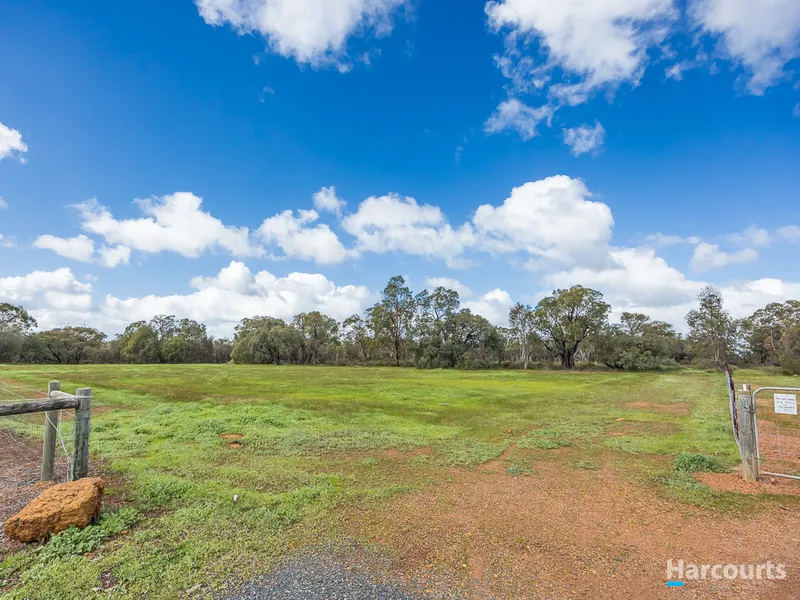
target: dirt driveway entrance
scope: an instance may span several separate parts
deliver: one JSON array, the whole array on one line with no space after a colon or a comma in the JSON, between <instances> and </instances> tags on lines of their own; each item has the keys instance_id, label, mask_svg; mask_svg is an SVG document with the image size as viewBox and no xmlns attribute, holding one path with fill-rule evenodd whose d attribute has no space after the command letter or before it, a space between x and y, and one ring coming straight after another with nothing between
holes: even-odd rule
<instances>
[{"instance_id":1,"label":"dirt driveway entrance","mask_svg":"<svg viewBox=\"0 0 800 600\"><path fill-rule=\"evenodd\" d=\"M624 479L615 470L613 453L604 453L602 465L595 469L567 466L568 460L535 461L529 474L509 475L509 450L503 457L473 470L451 469L446 482L395 500L382 509L349 516L347 523L351 530L385 548L394 556L395 569L413 582L416 588L435 595L444 584L464 598L521 600L531 598L573 598L602 599L709 598L796 599L800 594L800 517L789 495L800 493L800 484L785 481L738 485L737 492L768 494L776 498L752 515L735 511L725 512L691 506L668 499L651 486ZM687 583L681 590L666 588L667 560L704 564L739 564L786 563L789 577L781 581L711 580ZM737 475L716 475L713 485L724 487L737 480Z\"/></svg>"}]
</instances>

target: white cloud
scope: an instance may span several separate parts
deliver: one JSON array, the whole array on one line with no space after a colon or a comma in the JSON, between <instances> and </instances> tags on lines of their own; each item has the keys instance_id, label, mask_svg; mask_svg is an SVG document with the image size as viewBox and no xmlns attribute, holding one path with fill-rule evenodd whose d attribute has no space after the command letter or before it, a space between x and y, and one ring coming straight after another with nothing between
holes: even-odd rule
<instances>
[{"instance_id":1,"label":"white cloud","mask_svg":"<svg viewBox=\"0 0 800 600\"><path fill-rule=\"evenodd\" d=\"M241 262L234 261L214 278L195 277L191 283L198 291L187 295L151 296L122 299L108 295L101 308L104 318L124 324L139 319L148 319L157 314L172 314L205 322L229 334L242 318L263 315L289 320L297 313L318 310L339 320L363 310L372 298L368 288L361 286L338 286L321 274L292 273L285 277L277 277L267 271L253 273Z\"/></svg>"},{"instance_id":2,"label":"white cloud","mask_svg":"<svg viewBox=\"0 0 800 600\"><path fill-rule=\"evenodd\" d=\"M758 259L758 252L750 248L746 248L739 251L730 253L721 250L718 245L704 242L696 246L690 263L691 270L698 272L724 267L732 264L753 262Z\"/></svg>"},{"instance_id":3,"label":"white cloud","mask_svg":"<svg viewBox=\"0 0 800 600\"><path fill-rule=\"evenodd\" d=\"M47 234L40 236L34 241L33 246L37 248L51 250L57 254L64 257L83 262L90 262L94 254L94 241L82 234L76 237L70 238L62 238Z\"/></svg>"},{"instance_id":4,"label":"white cloud","mask_svg":"<svg viewBox=\"0 0 800 600\"><path fill-rule=\"evenodd\" d=\"M498 133L507 130L516 130L523 140L529 140L537 135L537 128L540 123L545 122L549 125L555 109L549 105L544 105L537 108L532 108L516 99L512 98L501 103L494 112L484 124L484 131L488 134Z\"/></svg>"},{"instance_id":5,"label":"white cloud","mask_svg":"<svg viewBox=\"0 0 800 600\"><path fill-rule=\"evenodd\" d=\"M5 277L0 278L0 301L15 303L22 302L29 302L35 300L39 294L43 294L55 292L74 295L84 295L91 292L92 286L78 281L69 268L61 268L51 272L35 271L23 276Z\"/></svg>"},{"instance_id":6,"label":"white cloud","mask_svg":"<svg viewBox=\"0 0 800 600\"><path fill-rule=\"evenodd\" d=\"M792 113L795 118L800 118L800 103L797 103L794 107Z\"/></svg>"},{"instance_id":7,"label":"white cloud","mask_svg":"<svg viewBox=\"0 0 800 600\"><path fill-rule=\"evenodd\" d=\"M538 125L546 120L549 125L554 113L562 107L583 104L600 91L611 94L622 85L638 86L654 51L673 61L678 55L664 42L675 33L687 33L685 22L697 32L697 57L672 64L663 71L667 79L682 80L685 71L710 62L709 70L716 73L719 68L703 47L708 38L717 41L718 53L745 67L748 89L757 95L786 77L787 64L800 57L800 2L794 0L687 0L688 19L681 18L682 5L674 0L493 0L486 3L485 10L490 28L504 35L504 52L495 56L495 64L509 81L508 92L519 105L501 105L485 126L487 133L516 128L527 140L534 136ZM523 94L535 94L546 99L541 109L531 109L517 99ZM800 104L794 111L800 115Z\"/></svg>"},{"instance_id":8,"label":"white cloud","mask_svg":"<svg viewBox=\"0 0 800 600\"><path fill-rule=\"evenodd\" d=\"M747 317L772 302L780 303L800 297L800 282L787 282L775 279L761 279L717 286L722 295L725 309L729 311L732 317L738 319ZM688 328L684 318L690 310L697 307L696 297L683 303L663 306L631 305L624 309L614 305L613 313L617 316L624 310L636 312L642 312L656 319L663 320L673 324L678 331L686 332ZM707 284L698 282L693 282L698 286Z\"/></svg>"},{"instance_id":9,"label":"white cloud","mask_svg":"<svg viewBox=\"0 0 800 600\"><path fill-rule=\"evenodd\" d=\"M342 210L346 205L345 201L337 197L334 185L329 187L323 187L313 195L313 201L316 209L323 212L331 212L340 215Z\"/></svg>"},{"instance_id":10,"label":"white cloud","mask_svg":"<svg viewBox=\"0 0 800 600\"><path fill-rule=\"evenodd\" d=\"M433 290L440 287L456 291L461 299L472 296L472 292L469 287L468 287L456 279L444 277L433 277L426 280L426 285L429 290Z\"/></svg>"},{"instance_id":11,"label":"white cloud","mask_svg":"<svg viewBox=\"0 0 800 600\"><path fill-rule=\"evenodd\" d=\"M663 259L657 256L652 248L612 248L609 254L610 264L604 268L579 267L546 275L543 279L546 284L554 288L566 288L578 284L596 289L606 295L606 299L619 310L630 310L638 306L666 307L691 302L703 287L703 283L688 280L683 273L672 267Z\"/></svg>"},{"instance_id":12,"label":"white cloud","mask_svg":"<svg viewBox=\"0 0 800 600\"><path fill-rule=\"evenodd\" d=\"M0 209L4 209L8 208L8 204L2 196L0 196Z\"/></svg>"},{"instance_id":13,"label":"white cloud","mask_svg":"<svg viewBox=\"0 0 800 600\"><path fill-rule=\"evenodd\" d=\"M579 127L564 130L564 143L571 147L571 152L575 157L591 151L602 145L605 141L606 132L602 125L597 121L594 127L587 125L583 125Z\"/></svg>"},{"instance_id":14,"label":"white cloud","mask_svg":"<svg viewBox=\"0 0 800 600\"><path fill-rule=\"evenodd\" d=\"M719 49L732 60L743 65L749 75L748 88L751 93L762 94L766 88L776 84L784 75L784 70L788 62L800 56L800 3L796 0L762 0L756 3L751 0L693 0L689 10L694 23L705 32L719 39Z\"/></svg>"},{"instance_id":15,"label":"white cloud","mask_svg":"<svg viewBox=\"0 0 800 600\"><path fill-rule=\"evenodd\" d=\"M246 294L255 284L255 277L251 271L243 262L233 261L226 267L222 268L216 276L211 278L199 276L192 279L191 282L192 287L201 290L212 288L216 288L226 290L240 294Z\"/></svg>"},{"instance_id":16,"label":"white cloud","mask_svg":"<svg viewBox=\"0 0 800 600\"><path fill-rule=\"evenodd\" d=\"M727 235L726 238L730 241L743 246L757 247L764 248L772 246L775 242L796 242L800 241L800 226L794 225L787 225L771 231L760 227L752 226L741 232Z\"/></svg>"},{"instance_id":17,"label":"white cloud","mask_svg":"<svg viewBox=\"0 0 800 600\"><path fill-rule=\"evenodd\" d=\"M406 0L196 0L200 15L210 25L229 24L240 33L260 33L266 38L271 49L282 56L295 59L298 63L316 66L336 64L343 70L348 70L349 63L343 61L348 40L352 36L383 36L391 33L393 13L406 4Z\"/></svg>"},{"instance_id":18,"label":"white cloud","mask_svg":"<svg viewBox=\"0 0 800 600\"><path fill-rule=\"evenodd\" d=\"M343 219L342 226L346 232L356 237L358 250L379 253L398 251L413 255L442 258L452 267L460 267L467 264L461 256L464 250L474 244L475 238L471 225L467 224L455 229L447 222L440 208L429 205L419 205L415 199L409 197L403 198L395 194L390 194L379 197L370 197L360 204L357 212Z\"/></svg>"},{"instance_id":19,"label":"white cloud","mask_svg":"<svg viewBox=\"0 0 800 600\"><path fill-rule=\"evenodd\" d=\"M642 312L654 318L672 323L679 331L686 331L685 316L689 310L696 307L698 294L708 283L704 281L690 279L656 255L654 250L649 248L613 248L610 254L612 267L604 269L577 268L550 274L543 278L545 284L554 288L564 288L579 284L596 289L604 294L605 300L612 305L612 318L618 318L622 312ZM800 297L800 283L787 282L771 279L763 279L718 286L724 298L725 306L735 318L744 318L770 302L781 302Z\"/></svg>"},{"instance_id":20,"label":"white cloud","mask_svg":"<svg viewBox=\"0 0 800 600\"><path fill-rule=\"evenodd\" d=\"M51 250L60 256L85 263L97 262L109 268L113 268L121 264L128 264L131 253L130 248L120 245L112 247L103 246L95 253L95 242L86 236L82 234L72 238L63 238L47 234L38 237L32 245L37 248Z\"/></svg>"},{"instance_id":21,"label":"white cloud","mask_svg":"<svg viewBox=\"0 0 800 600\"><path fill-rule=\"evenodd\" d=\"M791 242L800 242L800 226L795 225L791 225L780 228L776 231L776 236L781 240Z\"/></svg>"},{"instance_id":22,"label":"white cloud","mask_svg":"<svg viewBox=\"0 0 800 600\"><path fill-rule=\"evenodd\" d=\"M646 235L645 240L651 244L659 246L679 245L682 244L696 245L701 243L702 239L697 236L690 236L686 237L674 235L669 235L661 233Z\"/></svg>"},{"instance_id":23,"label":"white cloud","mask_svg":"<svg viewBox=\"0 0 800 600\"><path fill-rule=\"evenodd\" d=\"M277 245L287 257L305 260L312 260L319 264L337 264L354 254L345 249L335 233L326 225L320 224L313 227L309 225L320 217L315 210L299 210L296 218L291 210L287 210L265 220L258 231L266 242Z\"/></svg>"},{"instance_id":24,"label":"white cloud","mask_svg":"<svg viewBox=\"0 0 800 600\"><path fill-rule=\"evenodd\" d=\"M261 91L259 94L259 102L262 103L266 102L267 98L270 96L274 96L276 92L271 86L267 85L262 87Z\"/></svg>"},{"instance_id":25,"label":"white cloud","mask_svg":"<svg viewBox=\"0 0 800 600\"><path fill-rule=\"evenodd\" d=\"M671 79L677 81L682 81L683 77L682 72L683 74L684 68L683 63L678 63L673 65L665 70L665 79Z\"/></svg>"},{"instance_id":26,"label":"white cloud","mask_svg":"<svg viewBox=\"0 0 800 600\"><path fill-rule=\"evenodd\" d=\"M800 298L800 282L787 282L777 279L766 278L758 280L743 282L737 285L727 285L720 288L726 307L731 313L734 318L743 318L748 316L772 302L783 302Z\"/></svg>"},{"instance_id":27,"label":"white cloud","mask_svg":"<svg viewBox=\"0 0 800 600\"><path fill-rule=\"evenodd\" d=\"M495 289L483 295L479 299L461 302L461 307L472 311L472 312L485 318L491 323L497 326L507 326L509 311L514 303L511 297L507 291L500 289Z\"/></svg>"},{"instance_id":28,"label":"white cloud","mask_svg":"<svg viewBox=\"0 0 800 600\"><path fill-rule=\"evenodd\" d=\"M21 133L14 129L12 129L0 122L0 160L15 156L23 162L25 160L20 156L28 150L27 145L23 142Z\"/></svg>"},{"instance_id":29,"label":"white cloud","mask_svg":"<svg viewBox=\"0 0 800 600\"><path fill-rule=\"evenodd\" d=\"M131 254L131 249L125 246L119 245L111 247L104 246L99 251L99 262L104 266L108 268L114 268L119 265L129 263Z\"/></svg>"},{"instance_id":30,"label":"white cloud","mask_svg":"<svg viewBox=\"0 0 800 600\"><path fill-rule=\"evenodd\" d=\"M511 74L516 85L527 79L537 88L543 88L558 68L565 75L562 82L550 85L549 94L560 102L573 105L586 101L593 90L606 87L612 89L625 82L636 86L647 64L647 50L663 41L676 11L671 0L533 0L503 0L486 3L486 12L490 26L497 31L506 31L506 53L498 62L505 74Z\"/></svg>"},{"instance_id":31,"label":"white cloud","mask_svg":"<svg viewBox=\"0 0 800 600\"><path fill-rule=\"evenodd\" d=\"M789 225L771 231L762 227L752 226L743 231L727 234L721 237L728 241L747 248L768 248L778 241L789 242L800 241L800 227L796 225ZM666 235L662 233L656 233L645 236L645 241L656 246L662 246L684 244L704 247L698 250L700 255L707 256L718 253L719 248L703 242L703 239L698 236L688 236ZM746 262L746 258L752 255L752 250L734 255L740 259L732 262Z\"/></svg>"},{"instance_id":32,"label":"white cloud","mask_svg":"<svg viewBox=\"0 0 800 600\"><path fill-rule=\"evenodd\" d=\"M522 251L529 253L536 261L568 263L573 262L594 262L606 256L614 221L609 207L603 203L591 201L591 193L581 180L560 175L533 182L529 182L513 189L510 195L501 206L483 205L478 208L472 220L481 236L481 243L484 249L497 253Z\"/></svg>"},{"instance_id":33,"label":"white cloud","mask_svg":"<svg viewBox=\"0 0 800 600\"><path fill-rule=\"evenodd\" d=\"M766 247L772 244L772 236L766 229L752 226L744 231L728 235L728 239L733 242L738 244L759 247Z\"/></svg>"},{"instance_id":34,"label":"white cloud","mask_svg":"<svg viewBox=\"0 0 800 600\"><path fill-rule=\"evenodd\" d=\"M1 233L0 235L0 247L9 248L16 246L13 240L14 239L5 238Z\"/></svg>"},{"instance_id":35,"label":"white cloud","mask_svg":"<svg viewBox=\"0 0 800 600\"><path fill-rule=\"evenodd\" d=\"M175 252L186 257L198 257L205 251L221 248L236 256L260 256L264 249L250 244L248 229L224 225L220 220L201 210L202 198L188 192L179 192L166 196L135 201L147 217L132 219L116 219L107 208L92 200L77 205L82 217L82 228L86 231L103 237L108 244L119 244L146 253Z\"/></svg>"},{"instance_id":36,"label":"white cloud","mask_svg":"<svg viewBox=\"0 0 800 600\"><path fill-rule=\"evenodd\" d=\"M92 305L92 296L88 293L74 293L59 291L46 291L43 296L46 303L49 308L55 311L87 311L91 309Z\"/></svg>"}]
</instances>

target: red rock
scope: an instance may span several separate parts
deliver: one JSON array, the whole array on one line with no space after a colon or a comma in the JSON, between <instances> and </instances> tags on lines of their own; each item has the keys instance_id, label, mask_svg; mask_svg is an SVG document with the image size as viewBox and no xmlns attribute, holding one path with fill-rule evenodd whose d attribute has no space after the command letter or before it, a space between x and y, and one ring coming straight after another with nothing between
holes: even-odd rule
<instances>
[{"instance_id":1,"label":"red rock","mask_svg":"<svg viewBox=\"0 0 800 600\"><path fill-rule=\"evenodd\" d=\"M9 518L4 524L4 532L7 537L23 542L29 542L44 539L50 535L58 533L72 526L83 528L90 524L100 513L104 488L104 480L97 478L84 478L77 481L57 485L47 489L17 514Z\"/></svg>"}]
</instances>

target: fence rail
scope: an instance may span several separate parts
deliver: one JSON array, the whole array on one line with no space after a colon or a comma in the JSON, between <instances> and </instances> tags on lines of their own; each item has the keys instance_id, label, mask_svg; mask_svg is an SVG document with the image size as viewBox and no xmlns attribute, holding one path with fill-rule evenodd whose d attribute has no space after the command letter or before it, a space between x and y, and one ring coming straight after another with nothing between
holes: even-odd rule
<instances>
[{"instance_id":1,"label":"fence rail","mask_svg":"<svg viewBox=\"0 0 800 600\"><path fill-rule=\"evenodd\" d=\"M52 479L55 460L56 440L61 409L75 409L73 433L73 449L70 465L70 476L73 481L88 476L88 462L92 393L91 388L82 388L77 390L75 395L62 392L58 381L51 381L48 385L47 399L34 400L30 399L0 404L0 417L42 412L46 414L41 471L41 481L48 481Z\"/></svg>"},{"instance_id":2,"label":"fence rail","mask_svg":"<svg viewBox=\"0 0 800 600\"><path fill-rule=\"evenodd\" d=\"M74 409L78 407L78 402L77 398L70 396L70 399L59 399L33 400L25 402L17 402L5 404L0 404L0 417L5 416L9 416L66 409Z\"/></svg>"}]
</instances>

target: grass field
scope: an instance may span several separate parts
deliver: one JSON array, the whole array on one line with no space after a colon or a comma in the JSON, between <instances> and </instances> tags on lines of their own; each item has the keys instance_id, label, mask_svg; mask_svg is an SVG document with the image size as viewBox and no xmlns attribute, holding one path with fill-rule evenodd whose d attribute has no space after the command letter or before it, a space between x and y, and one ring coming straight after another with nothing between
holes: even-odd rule
<instances>
[{"instance_id":1,"label":"grass field","mask_svg":"<svg viewBox=\"0 0 800 600\"><path fill-rule=\"evenodd\" d=\"M390 515L401 509L403 501L458 481L459 473L483 479L502 469L500 482L523 480L568 491L572 481L591 486L591 477L609 477L676 512L727 520L745 519L780 506L797 514L797 496L714 492L674 465L681 453L702 454L709 458L685 456L678 460L717 470L735 465L739 457L731 437L724 377L700 372L641 373L491 372L423 371L404 369L247 366L130 366L0 367L0 378L43 389L49 379L60 379L64 390L92 386L95 399L91 443L92 461L111 482L111 504L104 531L85 549L77 540L55 540L43 550L31 548L0 558L0 590L8 599L73 599L93 597L104 581L114 582L105 598L175 598L192 589L197 598L228 582L257 574L299 547L345 536L375 540L366 517L353 527L353 515ZM792 380L753 371L737 373L738 381L790 385ZM8 426L39 437L42 428L14 419Z\"/></svg>"}]
</instances>

